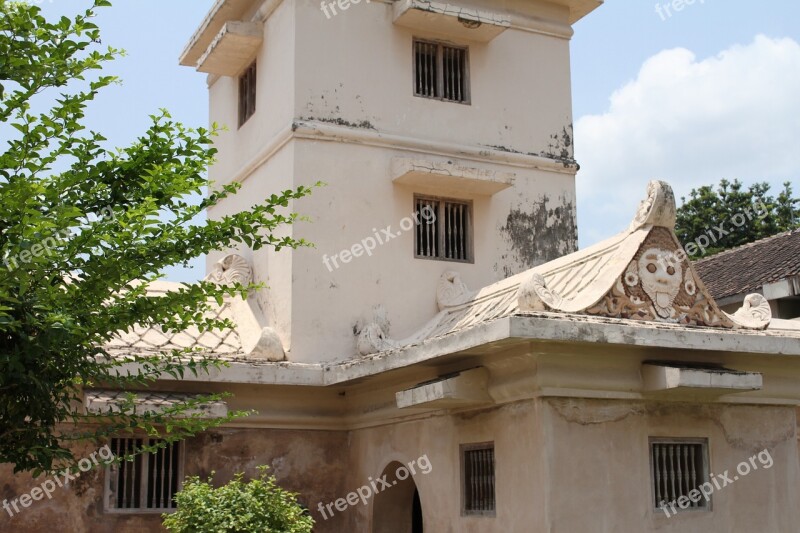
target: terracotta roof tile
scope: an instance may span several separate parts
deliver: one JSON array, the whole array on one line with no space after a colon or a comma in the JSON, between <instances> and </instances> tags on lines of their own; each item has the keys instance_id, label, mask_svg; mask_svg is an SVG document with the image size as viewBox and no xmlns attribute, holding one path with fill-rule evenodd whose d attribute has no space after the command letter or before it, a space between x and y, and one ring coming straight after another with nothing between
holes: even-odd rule
<instances>
[{"instance_id":1,"label":"terracotta roof tile","mask_svg":"<svg viewBox=\"0 0 800 533\"><path fill-rule=\"evenodd\" d=\"M800 229L795 229L723 252L697 261L694 264L701 278L715 299L721 299L726 297L757 292L766 284L800 275Z\"/></svg>"}]
</instances>

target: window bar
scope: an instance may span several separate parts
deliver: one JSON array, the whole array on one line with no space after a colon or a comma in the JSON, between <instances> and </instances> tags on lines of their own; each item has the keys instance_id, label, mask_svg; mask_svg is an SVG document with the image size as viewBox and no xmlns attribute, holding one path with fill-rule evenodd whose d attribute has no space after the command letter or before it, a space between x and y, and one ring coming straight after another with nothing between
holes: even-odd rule
<instances>
[{"instance_id":1,"label":"window bar","mask_svg":"<svg viewBox=\"0 0 800 533\"><path fill-rule=\"evenodd\" d=\"M430 257L434 255L433 244L434 242L433 237L434 227L429 227L427 231L426 246L426 257Z\"/></svg>"},{"instance_id":2,"label":"window bar","mask_svg":"<svg viewBox=\"0 0 800 533\"><path fill-rule=\"evenodd\" d=\"M433 228L427 227L425 233L426 233L425 242L425 256L430 257L432 253L432 236ZM426 205L431 205L430 203Z\"/></svg>"},{"instance_id":3,"label":"window bar","mask_svg":"<svg viewBox=\"0 0 800 533\"><path fill-rule=\"evenodd\" d=\"M479 450L474 453L477 465L477 473L476 477L477 485L477 504L478 510L483 510L485 506L485 502L483 488L483 479L484 473L482 456L484 451Z\"/></svg>"},{"instance_id":4,"label":"window bar","mask_svg":"<svg viewBox=\"0 0 800 533\"><path fill-rule=\"evenodd\" d=\"M482 474L481 478L482 492L482 510L488 510L489 506L488 491L488 481L489 477L488 464L488 450L481 450L481 459Z\"/></svg>"},{"instance_id":5,"label":"window bar","mask_svg":"<svg viewBox=\"0 0 800 533\"><path fill-rule=\"evenodd\" d=\"M450 87L450 100L456 100L456 89L455 85L456 79L456 50L452 48L449 51L449 65Z\"/></svg>"},{"instance_id":6,"label":"window bar","mask_svg":"<svg viewBox=\"0 0 800 533\"><path fill-rule=\"evenodd\" d=\"M125 466L124 487L124 497L123 502L125 508L130 508L135 499L134 495L135 491L134 484L136 471L135 466L135 458L133 462L128 460L124 462ZM125 441L125 456L133 452L136 440L130 439Z\"/></svg>"},{"instance_id":7,"label":"window bar","mask_svg":"<svg viewBox=\"0 0 800 533\"><path fill-rule=\"evenodd\" d=\"M451 251L450 259L458 259L458 241L459 237L458 216L458 204L450 204L450 237L453 242ZM481 458L482 462L484 460L482 456Z\"/></svg>"},{"instance_id":8,"label":"window bar","mask_svg":"<svg viewBox=\"0 0 800 533\"><path fill-rule=\"evenodd\" d=\"M421 46L421 43L417 42L416 45L416 52L415 56L416 64L416 94L420 95L424 94L423 90L423 86L422 79L424 66L423 63L423 58Z\"/></svg>"},{"instance_id":9,"label":"window bar","mask_svg":"<svg viewBox=\"0 0 800 533\"><path fill-rule=\"evenodd\" d=\"M164 487L164 508L169 510L172 497L172 479L175 474L175 443L173 442L167 450L166 459L167 468L166 483Z\"/></svg>"},{"instance_id":10,"label":"window bar","mask_svg":"<svg viewBox=\"0 0 800 533\"><path fill-rule=\"evenodd\" d=\"M428 82L429 62L429 58L426 44L422 43L420 45L422 52L421 56L422 68L422 74L421 78L423 89L421 93L424 96L428 96Z\"/></svg>"},{"instance_id":11,"label":"window bar","mask_svg":"<svg viewBox=\"0 0 800 533\"><path fill-rule=\"evenodd\" d=\"M470 258L470 216L470 210L468 206L465 206L464 209L463 224L464 232L464 255L463 260L469 260ZM494 453L492 456L494 462Z\"/></svg>"},{"instance_id":12,"label":"window bar","mask_svg":"<svg viewBox=\"0 0 800 533\"><path fill-rule=\"evenodd\" d=\"M472 501L473 509L480 509L480 504L479 500L477 496L479 492L478 483L477 476L478 478L478 467L477 462L476 455L473 451L470 455L472 466L471 474L472 473L471 479L473 488L472 493Z\"/></svg>"},{"instance_id":13,"label":"window bar","mask_svg":"<svg viewBox=\"0 0 800 533\"><path fill-rule=\"evenodd\" d=\"M441 237L442 231L439 224L431 224L432 234L433 235L432 242L432 257L441 257ZM441 202L432 202L432 205L437 215L441 215Z\"/></svg>"},{"instance_id":14,"label":"window bar","mask_svg":"<svg viewBox=\"0 0 800 533\"><path fill-rule=\"evenodd\" d=\"M465 85L463 77L466 73L466 50L461 49L459 52L458 73L457 71L458 81L458 100L462 102L466 101Z\"/></svg>"},{"instance_id":15,"label":"window bar","mask_svg":"<svg viewBox=\"0 0 800 533\"><path fill-rule=\"evenodd\" d=\"M463 259L463 249L464 245L463 243L464 237L463 216L463 212L464 206L461 204L456 204L455 212L457 237L456 240L456 259Z\"/></svg>"},{"instance_id":16,"label":"window bar","mask_svg":"<svg viewBox=\"0 0 800 533\"><path fill-rule=\"evenodd\" d=\"M472 451L470 454L473 466L472 473L473 487L472 504L474 510L481 510L480 491L480 462L477 451Z\"/></svg>"},{"instance_id":17,"label":"window bar","mask_svg":"<svg viewBox=\"0 0 800 533\"><path fill-rule=\"evenodd\" d=\"M689 460L688 458L689 454L689 450L693 447L690 445L684 445L682 448L682 461L683 482L682 487L684 496L688 494L692 489L690 485L689 468ZM690 506L694 507L695 503L691 501Z\"/></svg>"},{"instance_id":18,"label":"window bar","mask_svg":"<svg viewBox=\"0 0 800 533\"><path fill-rule=\"evenodd\" d=\"M696 454L692 452L689 456L691 467L690 471L691 473L691 485L693 489L697 487L697 477L696 466L695 462ZM697 502L697 506L700 507L701 506L700 502Z\"/></svg>"},{"instance_id":19,"label":"window bar","mask_svg":"<svg viewBox=\"0 0 800 533\"><path fill-rule=\"evenodd\" d=\"M662 460L663 464L661 466L663 475L664 483L664 489L663 494L666 500L669 501L671 500L670 496L669 485L668 458L667 459L668 451L668 445L659 445L662 450Z\"/></svg>"},{"instance_id":20,"label":"window bar","mask_svg":"<svg viewBox=\"0 0 800 533\"><path fill-rule=\"evenodd\" d=\"M180 443L173 443L173 447L171 451L170 485L169 488L169 498L167 504L168 508L174 508L174 497L177 490L179 471L181 456Z\"/></svg>"},{"instance_id":21,"label":"window bar","mask_svg":"<svg viewBox=\"0 0 800 533\"><path fill-rule=\"evenodd\" d=\"M683 481L681 466L681 460L682 448L685 447L679 444L674 446L676 449L676 479L678 488L678 492L675 496L679 496L682 492L684 488Z\"/></svg>"},{"instance_id":22,"label":"window bar","mask_svg":"<svg viewBox=\"0 0 800 533\"><path fill-rule=\"evenodd\" d=\"M489 450L482 450L482 467L483 471L482 482L483 504L483 511L488 510L490 502L489 499L489 480L490 476L489 465Z\"/></svg>"},{"instance_id":23,"label":"window bar","mask_svg":"<svg viewBox=\"0 0 800 533\"><path fill-rule=\"evenodd\" d=\"M135 486L137 487L141 496L141 501L134 507L141 508L151 508L151 501L152 497L149 488L152 478L151 471L152 465L151 454L148 452L140 454L141 462L141 474ZM142 440L143 445L149 445L149 439Z\"/></svg>"},{"instance_id":24,"label":"window bar","mask_svg":"<svg viewBox=\"0 0 800 533\"><path fill-rule=\"evenodd\" d=\"M461 56L463 51L459 49L454 49L454 99L457 101L463 101L461 87L460 87L462 72L462 67Z\"/></svg>"},{"instance_id":25,"label":"window bar","mask_svg":"<svg viewBox=\"0 0 800 533\"><path fill-rule=\"evenodd\" d=\"M443 47L444 64L443 73L445 85L445 91L444 95L445 99L452 100L452 83L453 79L452 72L452 49L448 47Z\"/></svg>"},{"instance_id":26,"label":"window bar","mask_svg":"<svg viewBox=\"0 0 800 533\"><path fill-rule=\"evenodd\" d=\"M655 479L656 499L656 507L660 506L663 499L661 496L661 446L658 444L653 444L653 479Z\"/></svg>"},{"instance_id":27,"label":"window bar","mask_svg":"<svg viewBox=\"0 0 800 533\"><path fill-rule=\"evenodd\" d=\"M439 46L431 43L430 47L431 55L430 53L431 61L431 96L436 97L440 97L440 92L438 82L440 78L440 69L439 67L440 63L438 53Z\"/></svg>"},{"instance_id":28,"label":"window bar","mask_svg":"<svg viewBox=\"0 0 800 533\"><path fill-rule=\"evenodd\" d=\"M420 43L422 68L421 78L423 90L420 92L424 96L428 96L428 64L429 58L428 58L426 45L424 43Z\"/></svg>"},{"instance_id":29,"label":"window bar","mask_svg":"<svg viewBox=\"0 0 800 533\"><path fill-rule=\"evenodd\" d=\"M417 230L417 241L416 245L417 255L424 255L422 252L422 223L417 223L416 232ZM418 199L415 206L417 213L421 213L422 209L421 204Z\"/></svg>"},{"instance_id":30,"label":"window bar","mask_svg":"<svg viewBox=\"0 0 800 533\"><path fill-rule=\"evenodd\" d=\"M124 509L128 507L128 484L129 476L128 467L129 463L127 458L130 441L124 439L121 443L121 449L125 458L120 464L120 475L119 482L122 487L121 493L122 495L121 500L121 505Z\"/></svg>"},{"instance_id":31,"label":"window bar","mask_svg":"<svg viewBox=\"0 0 800 533\"><path fill-rule=\"evenodd\" d=\"M451 203L446 203L447 214L447 218L446 222L448 227L448 235L450 247L447 256L448 259L454 259L456 252L456 241L457 237L456 233L457 229L455 226L456 222L455 215L455 206Z\"/></svg>"},{"instance_id":32,"label":"window bar","mask_svg":"<svg viewBox=\"0 0 800 533\"><path fill-rule=\"evenodd\" d=\"M677 493L675 483L676 472L675 471L675 447L671 445L668 446L669 450L670 462L670 478L672 493L671 491L672 500L677 499Z\"/></svg>"},{"instance_id":33,"label":"window bar","mask_svg":"<svg viewBox=\"0 0 800 533\"><path fill-rule=\"evenodd\" d=\"M431 89L431 82L433 74L433 65L431 52L429 43L426 46L426 96L433 96Z\"/></svg>"},{"instance_id":34,"label":"window bar","mask_svg":"<svg viewBox=\"0 0 800 533\"><path fill-rule=\"evenodd\" d=\"M116 488L116 504L119 509L125 506L125 490L124 481L126 477L125 474L125 467L126 461L121 460L116 467L117 471ZM116 441L115 454L118 457L124 457L124 441L120 439Z\"/></svg>"}]
</instances>

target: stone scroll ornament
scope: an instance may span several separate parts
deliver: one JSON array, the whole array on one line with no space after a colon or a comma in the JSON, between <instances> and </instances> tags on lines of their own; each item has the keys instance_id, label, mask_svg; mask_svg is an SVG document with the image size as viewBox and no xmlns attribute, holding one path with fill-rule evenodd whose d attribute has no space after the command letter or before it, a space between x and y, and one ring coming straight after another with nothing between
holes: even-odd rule
<instances>
[{"instance_id":1,"label":"stone scroll ornament","mask_svg":"<svg viewBox=\"0 0 800 533\"><path fill-rule=\"evenodd\" d=\"M373 317L367 322L359 322L355 329L357 351L363 356L387 351L419 342L425 338L429 330L434 327L447 311L469 302L474 299L476 292L470 291L461 278L459 273L454 271L446 271L441 276L437 284L436 293L436 301L439 313L421 329L411 336L401 340L392 339L389 335L389 322L386 310L381 305L373 309Z\"/></svg>"},{"instance_id":2,"label":"stone scroll ornament","mask_svg":"<svg viewBox=\"0 0 800 533\"><path fill-rule=\"evenodd\" d=\"M245 326L237 320L239 334L242 339L248 357L275 362L286 360L286 353L278 333L271 327ZM236 283L246 286L253 282L253 271L248 261L243 257L237 254L231 254L216 262L211 268L204 280L223 285L232 285ZM246 301L241 301L237 298L233 300L232 307L234 311L241 319L245 314L252 317L253 311Z\"/></svg>"},{"instance_id":3,"label":"stone scroll ornament","mask_svg":"<svg viewBox=\"0 0 800 533\"><path fill-rule=\"evenodd\" d=\"M761 294L754 293L746 296L743 302L743 306L733 314L728 316L734 323L741 327L751 329L766 329L770 324L772 320L772 312L768 300Z\"/></svg>"},{"instance_id":4,"label":"stone scroll ornament","mask_svg":"<svg viewBox=\"0 0 800 533\"><path fill-rule=\"evenodd\" d=\"M232 254L225 257L213 265L208 275L206 276L205 281L210 281L222 285L227 285L239 282L243 285L250 284L253 278L252 269L248 261L243 257L237 254Z\"/></svg>"},{"instance_id":5,"label":"stone scroll ornament","mask_svg":"<svg viewBox=\"0 0 800 533\"><path fill-rule=\"evenodd\" d=\"M518 308L523 311L548 311L558 309L562 301L562 297L547 287L544 277L540 274L534 273L524 282L520 286L518 293Z\"/></svg>"},{"instance_id":6,"label":"stone scroll ornament","mask_svg":"<svg viewBox=\"0 0 800 533\"><path fill-rule=\"evenodd\" d=\"M475 297L475 293L470 291L462 280L459 273L454 271L447 271L441 276L437 286L437 305L440 311L466 303Z\"/></svg>"}]
</instances>

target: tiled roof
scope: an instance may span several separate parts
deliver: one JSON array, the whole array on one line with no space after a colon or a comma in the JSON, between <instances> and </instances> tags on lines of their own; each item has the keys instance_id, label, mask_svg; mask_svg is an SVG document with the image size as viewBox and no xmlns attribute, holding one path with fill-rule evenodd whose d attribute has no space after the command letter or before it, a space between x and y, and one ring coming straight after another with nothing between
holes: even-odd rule
<instances>
[{"instance_id":1,"label":"tiled roof","mask_svg":"<svg viewBox=\"0 0 800 533\"><path fill-rule=\"evenodd\" d=\"M136 325L131 331L121 333L104 347L113 356L124 356L133 352L148 355L154 355L176 349L194 348L199 349L208 354L223 356L242 356L242 345L238 333L233 329L222 331L207 331L201 332L195 327L176 333L166 333L159 327L144 327ZM156 295L171 290L175 290L181 284L165 282L159 282L147 291L150 295ZM229 303L223 303L223 306L215 307L211 315L215 318L234 319Z\"/></svg>"},{"instance_id":2,"label":"tiled roof","mask_svg":"<svg viewBox=\"0 0 800 533\"><path fill-rule=\"evenodd\" d=\"M764 285L800 275L800 229L797 229L735 248L695 262L695 266L700 276L715 299L720 299L731 296L758 292Z\"/></svg>"}]
</instances>

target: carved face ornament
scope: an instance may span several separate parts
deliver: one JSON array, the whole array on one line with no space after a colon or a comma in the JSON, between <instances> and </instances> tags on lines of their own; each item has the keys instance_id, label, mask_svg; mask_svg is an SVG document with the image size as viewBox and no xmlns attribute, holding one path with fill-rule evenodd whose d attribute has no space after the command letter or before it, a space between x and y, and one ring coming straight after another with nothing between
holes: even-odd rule
<instances>
[{"instance_id":1,"label":"carved face ornament","mask_svg":"<svg viewBox=\"0 0 800 533\"><path fill-rule=\"evenodd\" d=\"M652 301L656 312L660 318L671 318L675 313L673 303L679 292L683 279L682 265L675 259L675 254L654 247L645 251L638 262L638 272L642 288Z\"/></svg>"}]
</instances>

